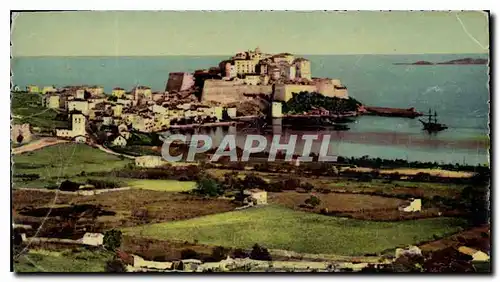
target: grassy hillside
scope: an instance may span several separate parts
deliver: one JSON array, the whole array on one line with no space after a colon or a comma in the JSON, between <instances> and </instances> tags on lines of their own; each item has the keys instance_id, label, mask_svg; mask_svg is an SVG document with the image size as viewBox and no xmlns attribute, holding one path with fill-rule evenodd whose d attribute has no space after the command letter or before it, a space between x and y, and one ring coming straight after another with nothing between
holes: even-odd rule
<instances>
[{"instance_id":1,"label":"grassy hillside","mask_svg":"<svg viewBox=\"0 0 500 282\"><path fill-rule=\"evenodd\" d=\"M17 272L104 272L105 268L106 262L112 258L112 253L103 251L93 251L82 249L77 249L73 250L69 249L60 251L47 251L38 249L36 250L30 250L26 253L22 254L16 259L14 261L14 271Z\"/></svg>"},{"instance_id":2,"label":"grassy hillside","mask_svg":"<svg viewBox=\"0 0 500 282\"><path fill-rule=\"evenodd\" d=\"M46 108L42 106L42 96L38 94L22 93L11 93L11 110L14 124L19 124L28 123L34 127L39 127L47 130L51 130L57 127L62 127L67 126L68 123L64 121L59 121L55 120L57 113L55 110Z\"/></svg>"},{"instance_id":3,"label":"grassy hillside","mask_svg":"<svg viewBox=\"0 0 500 282\"><path fill-rule=\"evenodd\" d=\"M83 172L87 173L97 171L109 171L114 169L123 167L132 161L128 159L123 159L114 155L108 154L97 149L84 144L70 143L65 143L47 147L38 150L13 156L13 165L14 182L16 186L33 187L44 187L46 184L55 182L57 179L66 178L70 179ZM28 181L16 176L20 174L37 174L41 177L38 180Z\"/></svg>"},{"instance_id":4,"label":"grassy hillside","mask_svg":"<svg viewBox=\"0 0 500 282\"><path fill-rule=\"evenodd\" d=\"M434 236L442 237L458 231L465 224L464 220L453 218L439 218L394 222L384 222L364 221L344 218L332 217L292 210L286 208L271 206L248 209L201 217L183 221L147 225L124 229L125 234L167 240L197 241L203 244L248 248L257 243L261 244L268 248L284 249L307 253L329 253L343 255L361 255L369 253L376 253L399 246L432 240Z\"/></svg>"}]
</instances>

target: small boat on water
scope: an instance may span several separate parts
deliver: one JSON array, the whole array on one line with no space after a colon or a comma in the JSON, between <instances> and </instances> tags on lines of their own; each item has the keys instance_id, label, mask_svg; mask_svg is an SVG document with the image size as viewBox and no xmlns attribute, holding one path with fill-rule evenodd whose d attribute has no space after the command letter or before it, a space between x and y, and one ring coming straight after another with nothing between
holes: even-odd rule
<instances>
[{"instance_id":1,"label":"small boat on water","mask_svg":"<svg viewBox=\"0 0 500 282\"><path fill-rule=\"evenodd\" d=\"M418 120L422 123L423 127L423 130L425 130L430 133L438 132L444 130L448 128L445 124L439 123L437 121L437 114L435 110L434 114L434 116L429 108L429 114L424 116L428 116L428 121L424 121L420 119Z\"/></svg>"}]
</instances>

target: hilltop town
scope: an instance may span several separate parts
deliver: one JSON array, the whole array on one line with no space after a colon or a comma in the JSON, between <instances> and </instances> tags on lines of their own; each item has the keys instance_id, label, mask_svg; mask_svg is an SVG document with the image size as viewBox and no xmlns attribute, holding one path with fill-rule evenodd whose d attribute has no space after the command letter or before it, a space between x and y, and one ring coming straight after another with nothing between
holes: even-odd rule
<instances>
[{"instance_id":1,"label":"hilltop town","mask_svg":"<svg viewBox=\"0 0 500 282\"><path fill-rule=\"evenodd\" d=\"M57 137L86 142L89 124L95 124L118 127L118 134L111 136L117 140L110 140L116 145L123 145L130 136L129 130L141 132L159 132L174 128L192 125L218 126L232 124L228 123L246 114L241 110L245 103L253 104L256 108L252 114L262 114L262 104L268 107L272 104L271 116L282 117L282 103L289 101L294 93L306 92L322 94L327 97L348 98L347 88L337 79L312 78L310 61L288 53L266 54L257 49L251 51L241 52L207 70L198 70L193 73L178 72L170 73L164 91L153 91L149 86L137 86L128 91L120 87L114 87L110 93L104 93L103 86L67 86L63 87L27 85L26 93L43 95L42 104L46 108L67 112L70 123L66 128L57 128L54 133Z\"/></svg>"}]
</instances>

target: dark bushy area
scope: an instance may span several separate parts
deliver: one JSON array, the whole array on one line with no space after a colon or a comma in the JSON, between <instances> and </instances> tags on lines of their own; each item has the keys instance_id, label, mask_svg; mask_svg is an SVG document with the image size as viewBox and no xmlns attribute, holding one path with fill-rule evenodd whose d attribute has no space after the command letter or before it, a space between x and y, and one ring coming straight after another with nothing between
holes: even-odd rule
<instances>
[{"instance_id":1,"label":"dark bushy area","mask_svg":"<svg viewBox=\"0 0 500 282\"><path fill-rule=\"evenodd\" d=\"M321 94L313 92L301 92L297 94L294 94L290 100L283 104L283 113L299 113L308 112L316 108L320 108L321 107L334 113L341 113L351 111L356 111L358 107L361 103L355 99L351 97L344 99L336 97L331 97L325 96Z\"/></svg>"},{"instance_id":2,"label":"dark bushy area","mask_svg":"<svg viewBox=\"0 0 500 282\"><path fill-rule=\"evenodd\" d=\"M169 179L185 181L195 181L199 179L200 169L197 165L190 165L192 166L178 167L169 166L164 168L145 168L139 169L130 167L103 173L99 172L93 173L90 175L95 176L104 176L126 178L149 179Z\"/></svg>"},{"instance_id":3,"label":"dark bushy area","mask_svg":"<svg viewBox=\"0 0 500 282\"><path fill-rule=\"evenodd\" d=\"M454 171L466 171L482 173L489 171L489 167L480 165L475 166L471 165L453 164L440 164L436 162L431 162L409 161L401 159L390 159L372 158L365 156L359 158L351 157L346 157L338 156L337 161L338 164L351 165L374 168L399 168L403 167L408 168L417 168L428 169L437 168Z\"/></svg>"}]
</instances>

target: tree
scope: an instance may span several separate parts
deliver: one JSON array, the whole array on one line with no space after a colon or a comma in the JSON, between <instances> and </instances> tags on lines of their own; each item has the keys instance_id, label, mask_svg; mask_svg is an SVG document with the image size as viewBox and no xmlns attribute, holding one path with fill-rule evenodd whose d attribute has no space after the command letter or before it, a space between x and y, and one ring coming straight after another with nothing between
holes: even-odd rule
<instances>
[{"instance_id":1,"label":"tree","mask_svg":"<svg viewBox=\"0 0 500 282\"><path fill-rule=\"evenodd\" d=\"M252 259L259 260L271 261L272 259L268 250L265 248L257 244L255 244L252 248L252 250L250 254L250 258Z\"/></svg>"},{"instance_id":2,"label":"tree","mask_svg":"<svg viewBox=\"0 0 500 282\"><path fill-rule=\"evenodd\" d=\"M307 182L305 184L304 182L301 186L302 188L308 192L311 192L314 188L314 187L311 183Z\"/></svg>"},{"instance_id":3,"label":"tree","mask_svg":"<svg viewBox=\"0 0 500 282\"><path fill-rule=\"evenodd\" d=\"M202 177L201 179L197 181L197 186L195 190L195 192L199 194L204 195L211 197L215 197L220 195L224 192L223 191L218 183L213 179L209 177Z\"/></svg>"},{"instance_id":4,"label":"tree","mask_svg":"<svg viewBox=\"0 0 500 282\"><path fill-rule=\"evenodd\" d=\"M220 261L226 258L229 253L229 251L223 247L222 246L218 246L214 248L213 247L211 258L215 261Z\"/></svg>"},{"instance_id":5,"label":"tree","mask_svg":"<svg viewBox=\"0 0 500 282\"><path fill-rule=\"evenodd\" d=\"M198 257L198 253L195 251L191 249L185 249L181 251L181 258L184 259L194 259Z\"/></svg>"},{"instance_id":6,"label":"tree","mask_svg":"<svg viewBox=\"0 0 500 282\"><path fill-rule=\"evenodd\" d=\"M305 204L313 208L314 208L320 204L321 202L319 198L313 195L311 196L309 196L311 197L305 200Z\"/></svg>"},{"instance_id":7,"label":"tree","mask_svg":"<svg viewBox=\"0 0 500 282\"><path fill-rule=\"evenodd\" d=\"M80 185L81 184L77 183L67 180L66 180L62 182L59 187L59 190L64 191L76 191L79 189Z\"/></svg>"},{"instance_id":8,"label":"tree","mask_svg":"<svg viewBox=\"0 0 500 282\"><path fill-rule=\"evenodd\" d=\"M121 246L122 238L122 233L120 230L112 229L113 230L106 231L104 235L103 242L104 247L110 251L114 251Z\"/></svg>"}]
</instances>

